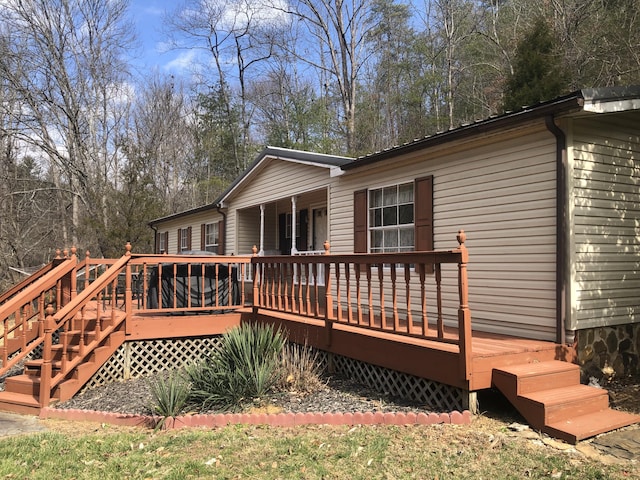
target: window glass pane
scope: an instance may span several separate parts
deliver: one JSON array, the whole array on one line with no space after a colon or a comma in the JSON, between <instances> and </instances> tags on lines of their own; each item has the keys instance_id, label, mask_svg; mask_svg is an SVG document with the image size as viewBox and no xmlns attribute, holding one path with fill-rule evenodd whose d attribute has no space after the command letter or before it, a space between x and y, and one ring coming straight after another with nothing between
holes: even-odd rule
<instances>
[{"instance_id":1,"label":"window glass pane","mask_svg":"<svg viewBox=\"0 0 640 480\"><path fill-rule=\"evenodd\" d=\"M382 209L377 208L370 211L370 227L377 227L382 226Z\"/></svg>"},{"instance_id":2,"label":"window glass pane","mask_svg":"<svg viewBox=\"0 0 640 480\"><path fill-rule=\"evenodd\" d=\"M413 203L413 186L412 182L407 184L403 184L398 187L398 204L407 203Z\"/></svg>"},{"instance_id":3,"label":"window glass pane","mask_svg":"<svg viewBox=\"0 0 640 480\"><path fill-rule=\"evenodd\" d=\"M399 231L399 243L401 247L409 247L410 251L414 246L414 228L401 228Z\"/></svg>"},{"instance_id":4,"label":"window glass pane","mask_svg":"<svg viewBox=\"0 0 640 480\"><path fill-rule=\"evenodd\" d=\"M374 248L381 248L383 244L383 232L380 230L375 230L371 231L371 246L372 252Z\"/></svg>"},{"instance_id":5,"label":"window glass pane","mask_svg":"<svg viewBox=\"0 0 640 480\"><path fill-rule=\"evenodd\" d=\"M394 186L392 187L388 187L384 188L383 193L383 203L385 206L392 205L396 205L397 203L397 188L398 187Z\"/></svg>"},{"instance_id":6,"label":"window glass pane","mask_svg":"<svg viewBox=\"0 0 640 480\"><path fill-rule=\"evenodd\" d=\"M398 223L401 224L406 224L413 223L414 219L413 218L413 204L405 204L398 207L399 216Z\"/></svg>"},{"instance_id":7,"label":"window glass pane","mask_svg":"<svg viewBox=\"0 0 640 480\"><path fill-rule=\"evenodd\" d=\"M369 193L369 206L372 207L378 207L382 206L382 191L381 189L377 189L375 190L371 190Z\"/></svg>"},{"instance_id":8,"label":"window glass pane","mask_svg":"<svg viewBox=\"0 0 640 480\"><path fill-rule=\"evenodd\" d=\"M397 225L398 221L397 216L397 207L394 206L390 207L383 207L383 225L386 226L393 225Z\"/></svg>"},{"instance_id":9,"label":"window glass pane","mask_svg":"<svg viewBox=\"0 0 640 480\"><path fill-rule=\"evenodd\" d=\"M396 251L398 244L398 234L397 230L394 229L390 230L384 230L384 245L385 251Z\"/></svg>"}]
</instances>

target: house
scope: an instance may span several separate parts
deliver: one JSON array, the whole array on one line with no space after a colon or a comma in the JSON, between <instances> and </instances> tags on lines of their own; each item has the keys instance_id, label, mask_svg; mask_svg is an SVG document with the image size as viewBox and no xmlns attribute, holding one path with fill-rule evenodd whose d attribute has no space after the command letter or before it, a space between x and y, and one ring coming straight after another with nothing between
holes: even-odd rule
<instances>
[{"instance_id":1,"label":"house","mask_svg":"<svg viewBox=\"0 0 640 480\"><path fill-rule=\"evenodd\" d=\"M150 225L156 232L157 253L199 249L239 255L251 253L254 244L260 255L322 253L322 241L329 240L331 253L380 252L450 249L457 229L465 229L469 251L469 301L473 314L473 330L575 345L584 374L599 376L606 366L619 374L638 370L640 347L640 192L640 87L613 87L581 90L519 111L509 112L355 159L270 147L261 152L253 163L213 204L151 221ZM454 302L456 285L443 285L445 302Z\"/></svg>"}]
</instances>

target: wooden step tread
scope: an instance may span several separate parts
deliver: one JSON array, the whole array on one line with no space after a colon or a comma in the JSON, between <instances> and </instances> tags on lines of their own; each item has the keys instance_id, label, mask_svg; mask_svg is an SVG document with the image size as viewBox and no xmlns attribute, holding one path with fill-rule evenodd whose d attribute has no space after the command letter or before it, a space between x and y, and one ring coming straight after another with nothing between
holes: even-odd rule
<instances>
[{"instance_id":1,"label":"wooden step tread","mask_svg":"<svg viewBox=\"0 0 640 480\"><path fill-rule=\"evenodd\" d=\"M577 401L586 401L590 399L601 397L606 397L608 403L608 391L603 389L580 384L565 387L536 391L521 395L521 397L548 406L546 407Z\"/></svg>"},{"instance_id":2,"label":"wooden step tread","mask_svg":"<svg viewBox=\"0 0 640 480\"><path fill-rule=\"evenodd\" d=\"M579 366L568 362L553 360L555 361L537 362L501 367L496 370L522 378L561 372L568 371L579 370Z\"/></svg>"},{"instance_id":3,"label":"wooden step tread","mask_svg":"<svg viewBox=\"0 0 640 480\"><path fill-rule=\"evenodd\" d=\"M0 394L0 402L1 402L19 405L23 405L31 407L39 407L39 403L38 398L32 395L23 394L5 391L1 391Z\"/></svg>"},{"instance_id":4,"label":"wooden step tread","mask_svg":"<svg viewBox=\"0 0 640 480\"><path fill-rule=\"evenodd\" d=\"M568 442L573 443L604 433L628 426L636 423L640 423L640 415L637 415L613 409L607 409L602 411L574 417L570 419L552 423L544 427L543 431L548 434L557 438L560 438Z\"/></svg>"}]
</instances>

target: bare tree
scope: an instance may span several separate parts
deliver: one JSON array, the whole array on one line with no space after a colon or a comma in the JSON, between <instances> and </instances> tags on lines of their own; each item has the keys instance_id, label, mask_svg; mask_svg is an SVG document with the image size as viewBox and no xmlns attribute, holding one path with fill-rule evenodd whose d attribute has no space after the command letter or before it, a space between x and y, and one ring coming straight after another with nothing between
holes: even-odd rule
<instances>
[{"instance_id":1,"label":"bare tree","mask_svg":"<svg viewBox=\"0 0 640 480\"><path fill-rule=\"evenodd\" d=\"M132 39L129 25L126 20L127 0L8 0L0 6L1 33L6 41L6 53L0 60L0 74L6 79L8 87L16 94L20 106L19 110L4 112L15 119L13 133L22 145L29 145L38 159L51 163L55 174L54 179L59 188L68 188L73 192L70 220L70 237L64 240L77 244L82 210L86 209L105 220L106 197L99 190L116 176L116 152L113 140L119 127L118 101L127 68L122 60ZM59 209L66 209L66 205L60 205Z\"/></svg>"},{"instance_id":2,"label":"bare tree","mask_svg":"<svg viewBox=\"0 0 640 480\"><path fill-rule=\"evenodd\" d=\"M249 99L250 72L254 77L259 75L262 64L270 58L273 52L274 40L273 29L277 27L279 21L277 13L254 0L188 0L179 10L168 17L168 24L173 33L180 36L172 42L174 47L207 51L207 55L201 58L205 66L201 73L203 80L219 99L227 117L226 129L234 139L231 154L235 162L235 174L239 173L246 167L253 152L251 145L253 108ZM211 63L215 74L212 79L208 72Z\"/></svg>"}]
</instances>

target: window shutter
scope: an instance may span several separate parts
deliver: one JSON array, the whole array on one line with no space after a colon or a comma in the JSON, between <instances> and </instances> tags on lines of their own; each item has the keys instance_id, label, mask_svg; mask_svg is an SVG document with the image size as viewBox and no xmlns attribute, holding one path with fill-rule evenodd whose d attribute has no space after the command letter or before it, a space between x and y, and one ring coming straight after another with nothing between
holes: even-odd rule
<instances>
[{"instance_id":1,"label":"window shutter","mask_svg":"<svg viewBox=\"0 0 640 480\"><path fill-rule=\"evenodd\" d=\"M430 251L434 249L433 212L433 175L426 177L415 179L415 195L414 199L415 221L415 249L418 251Z\"/></svg>"},{"instance_id":2,"label":"window shutter","mask_svg":"<svg viewBox=\"0 0 640 480\"><path fill-rule=\"evenodd\" d=\"M218 252L216 252L220 255L225 255L225 222L221 219L218 223Z\"/></svg>"},{"instance_id":3,"label":"window shutter","mask_svg":"<svg viewBox=\"0 0 640 480\"><path fill-rule=\"evenodd\" d=\"M155 253L161 253L160 250L160 236L164 234L162 234L158 232L156 232L155 245Z\"/></svg>"},{"instance_id":4,"label":"window shutter","mask_svg":"<svg viewBox=\"0 0 640 480\"><path fill-rule=\"evenodd\" d=\"M368 244L367 239L367 190L365 189L354 192L354 253L366 253Z\"/></svg>"},{"instance_id":5,"label":"window shutter","mask_svg":"<svg viewBox=\"0 0 640 480\"><path fill-rule=\"evenodd\" d=\"M200 250L204 251L205 249L206 251L206 226L205 224L201 224L201 239Z\"/></svg>"},{"instance_id":6,"label":"window shutter","mask_svg":"<svg viewBox=\"0 0 640 480\"><path fill-rule=\"evenodd\" d=\"M192 228L190 225L187 230L187 248L188 250L192 250Z\"/></svg>"},{"instance_id":7,"label":"window shutter","mask_svg":"<svg viewBox=\"0 0 640 480\"><path fill-rule=\"evenodd\" d=\"M182 229L178 228L177 233L177 253L180 253L181 251L181 243Z\"/></svg>"},{"instance_id":8,"label":"window shutter","mask_svg":"<svg viewBox=\"0 0 640 480\"><path fill-rule=\"evenodd\" d=\"M165 248L163 253L168 253L169 236L169 232L168 231L164 233L165 237Z\"/></svg>"},{"instance_id":9,"label":"window shutter","mask_svg":"<svg viewBox=\"0 0 640 480\"><path fill-rule=\"evenodd\" d=\"M414 199L415 227L414 235L415 237L415 249L418 251L432 251L434 247L433 214L433 176L429 176L416 179L414 187L415 192ZM429 264L426 269L427 273L431 274L435 272L433 265Z\"/></svg>"}]
</instances>

